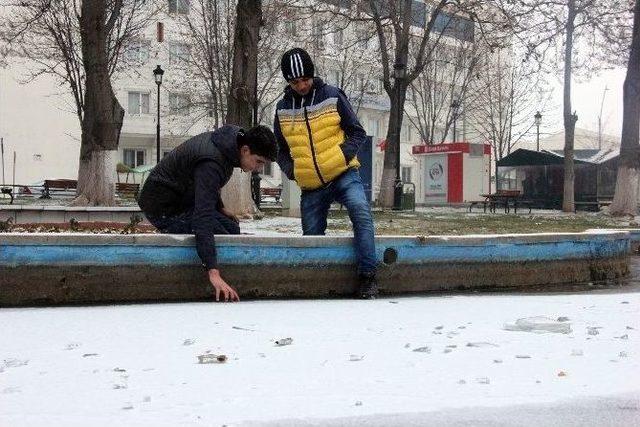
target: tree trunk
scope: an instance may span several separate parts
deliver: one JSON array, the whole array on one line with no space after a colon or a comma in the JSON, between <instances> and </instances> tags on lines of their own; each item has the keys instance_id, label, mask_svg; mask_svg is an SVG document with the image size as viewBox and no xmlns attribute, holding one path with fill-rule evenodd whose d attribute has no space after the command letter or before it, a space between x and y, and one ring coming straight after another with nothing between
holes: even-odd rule
<instances>
[{"instance_id":1,"label":"tree trunk","mask_svg":"<svg viewBox=\"0 0 640 427\"><path fill-rule=\"evenodd\" d=\"M228 101L228 108L226 123L236 124L245 128L251 127L253 120L253 107L256 94L256 82L259 32L262 19L262 0L239 0L236 9L236 22L234 36L234 47L232 81ZM228 184L222 189L222 198L226 207L236 214L254 213L256 209L251 196L250 173L246 174L237 168Z\"/></svg>"},{"instance_id":2,"label":"tree trunk","mask_svg":"<svg viewBox=\"0 0 640 427\"><path fill-rule=\"evenodd\" d=\"M574 183L575 179L574 160L574 144L575 126L578 116L572 113L571 98L572 53L575 24L576 12L575 0L568 0L568 15L566 27L564 83L564 100L563 113L565 133L564 164L563 212L574 212Z\"/></svg>"},{"instance_id":3,"label":"tree trunk","mask_svg":"<svg viewBox=\"0 0 640 427\"><path fill-rule=\"evenodd\" d=\"M77 193L73 205L90 205L111 206L115 204L115 191L117 150L124 112L113 92L109 74L108 51L107 41L110 29L107 20L107 3L101 0L83 0L81 8L80 24L83 62L86 78L86 90L84 100L84 113L82 124L80 159ZM119 13L119 1L115 4L113 13Z\"/></svg>"},{"instance_id":4,"label":"tree trunk","mask_svg":"<svg viewBox=\"0 0 640 427\"><path fill-rule=\"evenodd\" d=\"M394 201L394 184L396 177L398 165L398 154L401 144L400 139L407 85L401 80L396 80L392 90L392 96L390 96L390 112L387 132L386 137L386 144L384 156L384 163L379 196L379 203L382 207L389 208L393 207Z\"/></svg>"},{"instance_id":5,"label":"tree trunk","mask_svg":"<svg viewBox=\"0 0 640 427\"><path fill-rule=\"evenodd\" d=\"M637 214L640 166L640 147L639 143L640 125L640 0L636 0L634 8L634 21L632 42L626 77L623 89L623 123L619 164L614 199L610 209L610 213L617 216L629 215L633 216Z\"/></svg>"}]
</instances>

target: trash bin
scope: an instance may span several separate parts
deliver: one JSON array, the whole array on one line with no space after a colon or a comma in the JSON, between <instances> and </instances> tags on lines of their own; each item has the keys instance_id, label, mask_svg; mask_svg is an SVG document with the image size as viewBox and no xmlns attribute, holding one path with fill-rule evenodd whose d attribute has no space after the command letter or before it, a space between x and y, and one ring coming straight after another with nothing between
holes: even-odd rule
<instances>
[{"instance_id":1,"label":"trash bin","mask_svg":"<svg viewBox=\"0 0 640 427\"><path fill-rule=\"evenodd\" d=\"M403 189L401 197L401 210L408 210L415 211L415 184L410 182L404 182L403 185Z\"/></svg>"}]
</instances>

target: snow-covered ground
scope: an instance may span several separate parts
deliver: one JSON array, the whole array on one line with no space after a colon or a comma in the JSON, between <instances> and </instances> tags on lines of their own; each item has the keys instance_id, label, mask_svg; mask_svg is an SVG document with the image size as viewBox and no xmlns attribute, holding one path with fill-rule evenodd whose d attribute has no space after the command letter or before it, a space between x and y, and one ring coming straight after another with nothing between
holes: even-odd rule
<instances>
[{"instance_id":1,"label":"snow-covered ground","mask_svg":"<svg viewBox=\"0 0 640 427\"><path fill-rule=\"evenodd\" d=\"M618 292L559 294L486 294L385 298L377 300L259 301L233 304L195 303L51 308L0 309L0 426L62 426L291 425L594 425L640 425L640 294L635 287ZM510 331L518 319L544 315L552 325L569 332ZM206 354L227 355L225 363L198 363ZM276 345L282 338L293 338L290 345Z\"/></svg>"}]
</instances>

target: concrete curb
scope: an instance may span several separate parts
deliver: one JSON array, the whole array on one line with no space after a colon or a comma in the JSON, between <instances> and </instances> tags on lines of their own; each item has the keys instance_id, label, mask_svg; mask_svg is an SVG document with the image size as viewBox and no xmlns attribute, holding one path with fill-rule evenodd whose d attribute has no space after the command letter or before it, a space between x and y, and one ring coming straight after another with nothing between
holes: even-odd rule
<instances>
[{"instance_id":1,"label":"concrete curb","mask_svg":"<svg viewBox=\"0 0 640 427\"><path fill-rule=\"evenodd\" d=\"M144 234L122 235L21 233L0 234L0 306L20 305L211 299L212 291L195 250L193 236ZM630 233L600 230L583 233L406 237L384 236L375 238L380 266L378 277L382 293L404 293L453 290L523 288L534 286L551 286L615 280L628 274ZM225 279L236 288L243 298L308 298L342 296L352 294L356 285L355 258L351 237L258 237L242 236L217 236L218 259Z\"/></svg>"}]
</instances>

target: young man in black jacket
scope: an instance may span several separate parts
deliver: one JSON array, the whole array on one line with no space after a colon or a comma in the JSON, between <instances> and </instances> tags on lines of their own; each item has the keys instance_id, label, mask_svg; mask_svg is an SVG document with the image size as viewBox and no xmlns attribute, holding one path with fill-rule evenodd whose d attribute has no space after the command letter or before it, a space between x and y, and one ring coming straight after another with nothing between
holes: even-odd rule
<instances>
[{"instance_id":1,"label":"young man in black jacket","mask_svg":"<svg viewBox=\"0 0 640 427\"><path fill-rule=\"evenodd\" d=\"M225 301L236 301L240 299L235 289L223 280L217 265L214 234L240 234L238 219L224 207L219 191L229 180L236 166L249 173L261 169L267 160L275 161L277 146L273 132L265 126L257 126L247 131L233 125L226 125L213 132L206 132L189 139L165 156L151 172L142 189L138 202L148 221L163 233L182 234L195 234L197 252L208 272L208 277L215 290L217 302L221 295Z\"/></svg>"}]
</instances>

